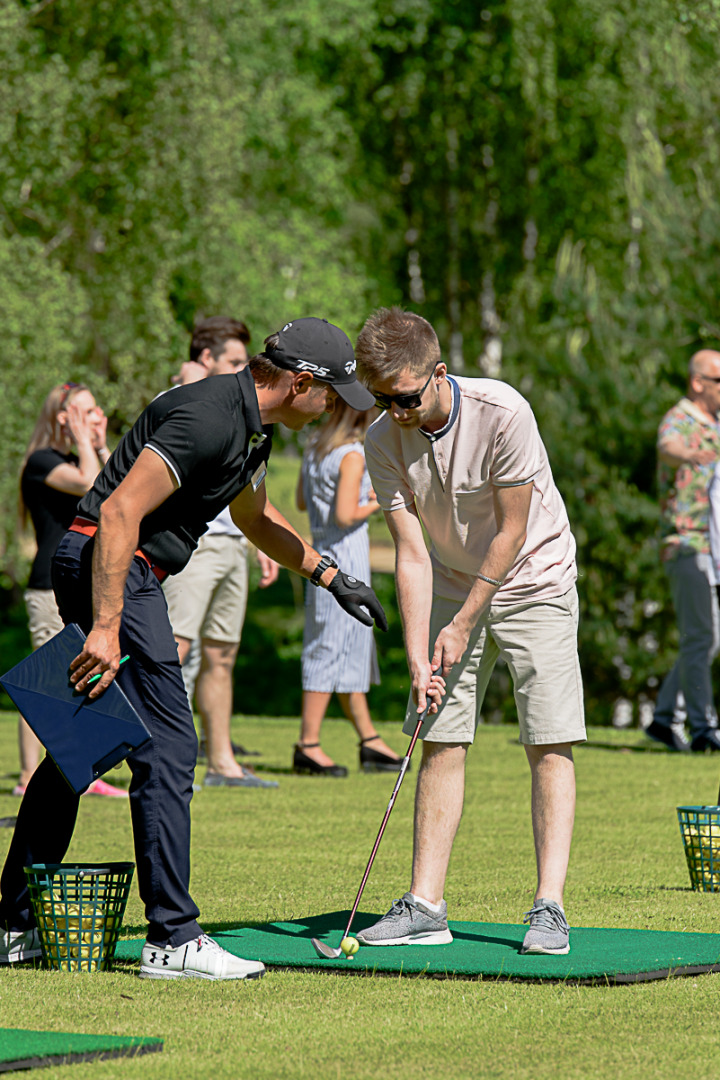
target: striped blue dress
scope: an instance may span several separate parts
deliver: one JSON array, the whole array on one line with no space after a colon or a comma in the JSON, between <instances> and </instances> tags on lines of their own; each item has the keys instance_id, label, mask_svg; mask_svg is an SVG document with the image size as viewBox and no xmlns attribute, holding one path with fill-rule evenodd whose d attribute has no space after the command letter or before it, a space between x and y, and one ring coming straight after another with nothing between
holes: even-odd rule
<instances>
[{"instance_id":1,"label":"striped blue dress","mask_svg":"<svg viewBox=\"0 0 720 1080\"><path fill-rule=\"evenodd\" d=\"M379 683L379 675L373 631L345 613L329 593L308 583L306 587L305 616L302 661L302 683L304 691L348 693L367 691L371 682ZM370 583L368 527L366 521L347 529L340 528L335 521L335 501L341 461L350 452L364 454L362 443L352 442L337 448L319 460L306 451L302 465L303 492L309 516L314 548L321 553L331 555L343 572ZM366 468L361 484L360 505L367 504L371 483Z\"/></svg>"}]
</instances>

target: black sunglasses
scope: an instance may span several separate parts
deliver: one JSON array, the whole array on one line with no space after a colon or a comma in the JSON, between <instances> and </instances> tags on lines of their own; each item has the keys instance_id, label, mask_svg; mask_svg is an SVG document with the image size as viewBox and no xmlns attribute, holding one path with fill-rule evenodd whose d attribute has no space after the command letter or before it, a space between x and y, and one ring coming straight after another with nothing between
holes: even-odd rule
<instances>
[{"instance_id":1,"label":"black sunglasses","mask_svg":"<svg viewBox=\"0 0 720 1080\"><path fill-rule=\"evenodd\" d=\"M390 409L393 403L397 404L402 410L418 408L421 404L423 395L427 387L434 376L437 365L436 363L426 382L420 390L411 394L389 395L385 395L373 392L376 404L381 409L385 410Z\"/></svg>"},{"instance_id":2,"label":"black sunglasses","mask_svg":"<svg viewBox=\"0 0 720 1080\"><path fill-rule=\"evenodd\" d=\"M699 377L702 379L715 383L720 383L720 377L714 377L702 374Z\"/></svg>"}]
</instances>

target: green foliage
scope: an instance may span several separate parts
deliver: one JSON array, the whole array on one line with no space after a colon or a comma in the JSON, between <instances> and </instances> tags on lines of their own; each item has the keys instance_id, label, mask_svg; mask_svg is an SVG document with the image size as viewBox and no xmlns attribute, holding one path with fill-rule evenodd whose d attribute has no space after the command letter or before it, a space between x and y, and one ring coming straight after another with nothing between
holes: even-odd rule
<instances>
[{"instance_id":1,"label":"green foliage","mask_svg":"<svg viewBox=\"0 0 720 1080\"><path fill-rule=\"evenodd\" d=\"M4 584L22 582L25 570L13 542L17 468L41 402L53 382L72 376L90 380L117 437L176 369L194 318L224 311L247 318L256 344L291 316L320 313L355 332L371 306L400 302L422 312L435 324L452 371L506 378L528 396L538 417L578 540L583 610L582 648L590 706L607 712L616 696L651 696L676 647L668 593L655 548L654 437L662 413L682 392L686 362L696 346L720 341L716 307L720 222L718 191L719 0L659 0L648 8L630 0L486 0L482 6L448 0L236 1L110 0L9 0L0 7L0 62L3 84L0 136L0 297L6 317L3 384L7 431L0 483Z\"/></svg>"},{"instance_id":2,"label":"green foliage","mask_svg":"<svg viewBox=\"0 0 720 1080\"><path fill-rule=\"evenodd\" d=\"M474 6L421 1L377 6L377 26L344 102L362 141L370 169L355 179L368 198L380 190L381 231L364 240L370 257L389 256L403 301L435 324L452 371L506 378L528 396L537 415L578 541L582 608L581 648L591 714L608 713L615 696L651 697L677 646L667 586L657 561L654 475L656 428L664 412L682 393L687 361L694 348L720 340L715 310L719 224L716 174L720 143L717 116L717 5L679 5L669 0L644 8L632 2L557 3L505 0Z\"/></svg>"},{"instance_id":3,"label":"green foliage","mask_svg":"<svg viewBox=\"0 0 720 1080\"><path fill-rule=\"evenodd\" d=\"M352 135L330 87L321 87L312 73L312 51L327 40L340 44L359 28L351 10L346 21L340 6L329 24L312 5L284 13L281 5L247 4L241 13L231 1L197 7L169 0L135 0L123 5L82 0L29 7L12 0L0 12L0 60L6 84L0 126L0 250L2 299L9 318L4 351L11 371L23 365L25 383L5 380L5 405L14 413L9 450L0 469L4 546L11 544L18 463L44 397L54 382L93 371L102 379L97 395L117 437L169 378L187 348L187 331L196 316L226 311L246 318L258 340L300 312L329 316L353 331L364 311L365 273L350 245L346 175L353 162L344 150Z\"/></svg>"},{"instance_id":4,"label":"green foliage","mask_svg":"<svg viewBox=\"0 0 720 1080\"><path fill-rule=\"evenodd\" d=\"M74 327L84 318L84 296L70 276L44 257L41 245L34 239L16 236L4 237L0 234L0 305L3 311L3 356L2 365L4 450L0 472L0 505L2 509L2 531L0 549L3 553L0 589L7 588L24 576L19 559L16 533L19 473L26 446L37 419L40 406L48 388L67 379L94 381L86 366L75 361L73 346Z\"/></svg>"},{"instance_id":5,"label":"green foliage","mask_svg":"<svg viewBox=\"0 0 720 1080\"><path fill-rule=\"evenodd\" d=\"M602 65L605 100L612 101L619 158L613 170L607 154L600 158L607 177L602 188L609 216L576 221L560 240L553 265L529 264L517 281L508 305L508 378L524 389L535 407L578 536L585 621L583 634L590 707L618 692L630 697L651 693L671 660L677 641L666 584L657 560L654 440L659 420L682 391L689 354L705 342L712 348L720 335L715 317L716 270L720 220L709 176L720 151L717 133L707 122L717 103L705 77L710 26L689 32L673 5L657 5L651 25L636 13L617 10L609 23L605 14L595 25L613 53ZM576 96L582 80L576 72L572 85Z\"/></svg>"}]
</instances>

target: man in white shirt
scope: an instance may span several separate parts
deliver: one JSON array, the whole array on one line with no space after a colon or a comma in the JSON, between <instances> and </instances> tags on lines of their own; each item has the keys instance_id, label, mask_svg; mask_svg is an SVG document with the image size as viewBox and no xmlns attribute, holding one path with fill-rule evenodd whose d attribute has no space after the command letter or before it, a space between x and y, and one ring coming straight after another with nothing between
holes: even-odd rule
<instances>
[{"instance_id":1,"label":"man in white shirt","mask_svg":"<svg viewBox=\"0 0 720 1080\"><path fill-rule=\"evenodd\" d=\"M230 732L233 698L233 674L246 610L248 586L248 543L226 508L211 522L184 570L166 580L164 587L171 624L178 646L179 660L184 667L190 662L193 643L199 640L199 672L196 679L185 677L190 699L194 689L202 725L207 762L204 786L277 787L277 782L260 778L236 761ZM183 364L174 381L182 385L216 375L231 374L242 370L248 363L247 345L251 334L243 321L217 315L195 325L190 345L190 359ZM258 550L262 576L258 587L266 587L278 578L278 564Z\"/></svg>"},{"instance_id":2,"label":"man in white shirt","mask_svg":"<svg viewBox=\"0 0 720 1080\"><path fill-rule=\"evenodd\" d=\"M496 659L504 657L513 679L520 731L532 775L532 816L539 881L522 951L536 953L568 953L569 931L562 903L574 819L575 787L572 745L585 739L581 674L578 661L575 543L530 406L514 389L498 380L449 377L433 327L419 316L395 308L379 310L367 320L355 347L361 376L385 413L367 432L367 465L397 549L396 581L412 687L404 731L411 735L427 702L429 710L422 729L423 755L417 783L412 887L382 920L357 936L366 945L451 942L443 893L450 854L463 809L465 759L479 721L483 697ZM428 553L422 527L432 542Z\"/></svg>"}]
</instances>

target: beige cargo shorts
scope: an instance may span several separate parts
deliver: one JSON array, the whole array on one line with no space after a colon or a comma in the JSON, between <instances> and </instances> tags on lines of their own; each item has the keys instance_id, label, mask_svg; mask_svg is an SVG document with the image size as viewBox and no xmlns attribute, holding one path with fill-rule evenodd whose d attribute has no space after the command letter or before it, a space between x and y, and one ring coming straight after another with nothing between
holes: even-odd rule
<instances>
[{"instance_id":1,"label":"beige cargo shorts","mask_svg":"<svg viewBox=\"0 0 720 1080\"><path fill-rule=\"evenodd\" d=\"M477 725L482 722L482 704L493 669L500 656L506 662L512 679L519 723L521 744L535 745L582 742L586 739L582 681L577 650L578 606L577 589L573 588L557 598L513 605L494 603L474 630L462 661L454 666L447 680L446 693L437 715L427 717L419 736L429 741L447 743L473 743ZM430 653L441 629L449 623L462 606L460 602L434 596L430 630ZM418 717L416 705L410 697L403 729L408 736L414 732Z\"/></svg>"}]
</instances>

